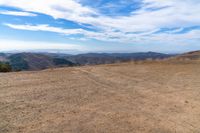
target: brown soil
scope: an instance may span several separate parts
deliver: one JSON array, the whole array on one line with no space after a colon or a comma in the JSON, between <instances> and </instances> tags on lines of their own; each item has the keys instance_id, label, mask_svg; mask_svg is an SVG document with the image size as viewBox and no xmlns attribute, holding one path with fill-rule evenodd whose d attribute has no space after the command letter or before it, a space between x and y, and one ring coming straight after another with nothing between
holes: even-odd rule
<instances>
[{"instance_id":1,"label":"brown soil","mask_svg":"<svg viewBox=\"0 0 200 133\"><path fill-rule=\"evenodd\" d=\"M200 63L169 64L165 63L123 63L125 64L106 65L86 67L64 68L33 72L25 72L0 74L0 133L176 133L200 133Z\"/></svg>"}]
</instances>

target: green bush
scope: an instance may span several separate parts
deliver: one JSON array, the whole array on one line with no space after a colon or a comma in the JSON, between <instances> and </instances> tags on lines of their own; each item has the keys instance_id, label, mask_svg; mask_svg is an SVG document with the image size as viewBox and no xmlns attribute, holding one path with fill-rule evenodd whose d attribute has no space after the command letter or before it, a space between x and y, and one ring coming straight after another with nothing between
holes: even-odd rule
<instances>
[{"instance_id":1,"label":"green bush","mask_svg":"<svg viewBox=\"0 0 200 133\"><path fill-rule=\"evenodd\" d=\"M12 70L12 68L10 64L8 63L4 63L0 62L0 72L11 72Z\"/></svg>"}]
</instances>

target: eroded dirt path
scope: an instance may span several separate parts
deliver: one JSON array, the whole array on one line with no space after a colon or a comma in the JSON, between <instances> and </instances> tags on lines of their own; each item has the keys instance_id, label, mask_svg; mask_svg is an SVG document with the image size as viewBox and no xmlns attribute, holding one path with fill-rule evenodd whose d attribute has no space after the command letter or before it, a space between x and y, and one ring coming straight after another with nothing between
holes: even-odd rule
<instances>
[{"instance_id":1,"label":"eroded dirt path","mask_svg":"<svg viewBox=\"0 0 200 133\"><path fill-rule=\"evenodd\" d=\"M164 64L156 63L142 64L126 63L124 64L106 65L98 66L54 69L37 72L23 72L17 73L1 74L0 79L0 133L89 133L176 133L200 133L200 64Z\"/></svg>"}]
</instances>

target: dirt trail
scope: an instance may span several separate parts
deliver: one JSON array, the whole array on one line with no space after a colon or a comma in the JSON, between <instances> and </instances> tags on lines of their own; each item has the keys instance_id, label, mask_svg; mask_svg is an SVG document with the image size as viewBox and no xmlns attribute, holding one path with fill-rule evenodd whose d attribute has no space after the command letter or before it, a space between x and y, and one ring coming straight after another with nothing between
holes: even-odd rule
<instances>
[{"instance_id":1,"label":"dirt trail","mask_svg":"<svg viewBox=\"0 0 200 133\"><path fill-rule=\"evenodd\" d=\"M64 68L40 71L36 72L22 72L16 73L0 74L0 133L176 133L200 133L200 86L200 65L196 63L192 64L145 63L143 64L125 63L123 64L105 65L86 67Z\"/></svg>"}]
</instances>

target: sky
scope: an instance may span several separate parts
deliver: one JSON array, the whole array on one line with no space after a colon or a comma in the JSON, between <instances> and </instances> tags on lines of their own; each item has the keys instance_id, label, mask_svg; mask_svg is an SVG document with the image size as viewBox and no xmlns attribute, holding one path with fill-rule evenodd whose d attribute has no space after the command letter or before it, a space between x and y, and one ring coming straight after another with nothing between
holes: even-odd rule
<instances>
[{"instance_id":1,"label":"sky","mask_svg":"<svg viewBox=\"0 0 200 133\"><path fill-rule=\"evenodd\" d=\"M168 53L177 53L196 50L200 50L200 0L0 0L0 51L31 50L49 50L66 51L70 53L97 52L145 52L150 51Z\"/></svg>"}]
</instances>

